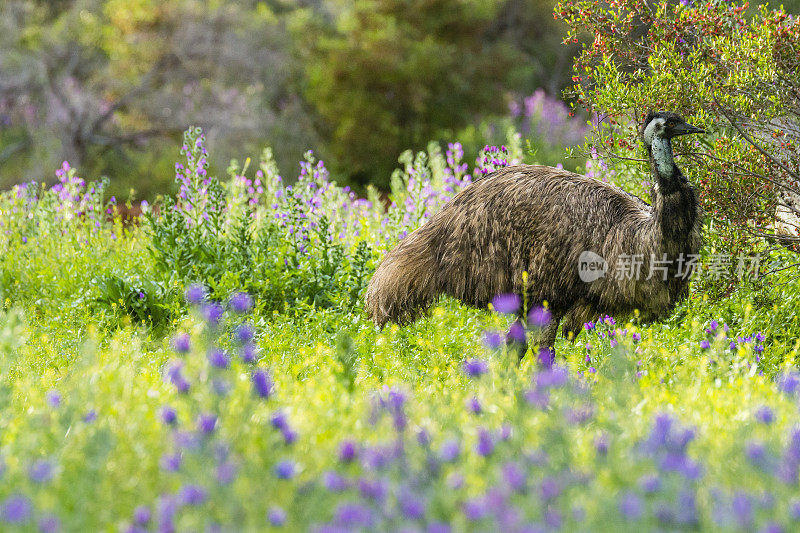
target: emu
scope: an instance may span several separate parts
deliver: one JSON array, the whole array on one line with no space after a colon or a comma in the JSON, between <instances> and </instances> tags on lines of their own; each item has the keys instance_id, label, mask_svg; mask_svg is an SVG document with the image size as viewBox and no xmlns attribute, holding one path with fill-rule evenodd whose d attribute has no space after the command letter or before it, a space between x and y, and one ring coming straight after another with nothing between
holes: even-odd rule
<instances>
[{"instance_id":1,"label":"emu","mask_svg":"<svg viewBox=\"0 0 800 533\"><path fill-rule=\"evenodd\" d=\"M587 322L602 314L623 317L637 310L646 322L665 316L688 294L688 271L701 246L702 214L695 189L675 164L670 140L676 136L705 132L672 112L650 112L639 131L650 160L653 205L615 186L592 178L547 166L523 165L501 168L465 188L420 228L411 233L386 255L369 283L365 298L368 314L380 328L390 321L403 325L416 320L444 293L477 308L485 308L497 294L526 292L530 306L547 305L552 318L539 333L539 345L553 350L559 324L564 319L562 334L573 340ZM638 271L610 272L619 265L638 266ZM528 273L527 283L523 287L523 271Z\"/></svg>"}]
</instances>

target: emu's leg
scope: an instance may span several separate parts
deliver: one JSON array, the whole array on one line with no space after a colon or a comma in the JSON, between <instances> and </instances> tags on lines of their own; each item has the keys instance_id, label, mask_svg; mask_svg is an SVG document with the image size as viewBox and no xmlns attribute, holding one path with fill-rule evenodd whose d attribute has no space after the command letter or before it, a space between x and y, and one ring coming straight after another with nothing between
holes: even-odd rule
<instances>
[{"instance_id":1,"label":"emu's leg","mask_svg":"<svg viewBox=\"0 0 800 533\"><path fill-rule=\"evenodd\" d=\"M567 340L574 341L582 330L585 323L597 317L599 313L588 303L582 300L572 306L567 313L563 323L562 334Z\"/></svg>"}]
</instances>

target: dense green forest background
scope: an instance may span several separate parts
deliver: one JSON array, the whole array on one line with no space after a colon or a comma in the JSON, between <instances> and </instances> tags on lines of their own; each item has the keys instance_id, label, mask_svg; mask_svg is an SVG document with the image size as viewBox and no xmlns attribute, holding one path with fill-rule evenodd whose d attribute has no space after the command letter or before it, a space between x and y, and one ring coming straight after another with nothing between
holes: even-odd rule
<instances>
[{"instance_id":1,"label":"dense green forest background","mask_svg":"<svg viewBox=\"0 0 800 533\"><path fill-rule=\"evenodd\" d=\"M402 150L424 148L428 141L466 139L467 158L475 156L496 118L506 116L537 90L555 99L571 83L572 61L581 43L562 43L567 29L552 16L553 0L251 0L236 2L214 0L5 0L0 7L0 189L28 180L52 182L62 161L67 160L87 179L109 176L112 191L125 199L133 187L140 199L174 188L172 166L180 147L181 133L191 125L202 126L218 161L241 160L272 145L280 169L290 181L304 152L311 148L331 167L339 180L359 187L369 183L385 188ZM786 9L797 13L797 4Z\"/></svg>"}]
</instances>

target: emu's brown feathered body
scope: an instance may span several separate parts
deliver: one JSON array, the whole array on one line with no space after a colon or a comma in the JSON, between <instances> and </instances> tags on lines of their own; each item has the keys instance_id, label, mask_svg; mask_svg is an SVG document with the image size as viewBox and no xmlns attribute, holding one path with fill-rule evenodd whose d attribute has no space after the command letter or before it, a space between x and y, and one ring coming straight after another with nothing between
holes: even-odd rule
<instances>
[{"instance_id":1,"label":"emu's brown feathered body","mask_svg":"<svg viewBox=\"0 0 800 533\"><path fill-rule=\"evenodd\" d=\"M665 315L688 291L688 278L676 275L681 267L700 248L702 219L695 190L673 164L670 170L659 154L652 154L654 185L652 206L617 187L601 181L550 167L525 165L503 168L469 185L421 227L400 242L384 259L369 284L366 299L368 312L379 326L391 321L403 324L414 320L444 293L476 307L485 307L497 294L523 292L523 272L527 272L527 301L534 306L546 301L553 317L540 342L552 347L559 321L565 316L564 334L577 334L584 323L602 314L623 315L638 309L646 320ZM610 272L595 281L585 282L579 275L579 257L588 250L606 260ZM639 275L614 276L615 265L640 261ZM659 261L650 277L652 257ZM662 267L667 269L665 282Z\"/></svg>"}]
</instances>

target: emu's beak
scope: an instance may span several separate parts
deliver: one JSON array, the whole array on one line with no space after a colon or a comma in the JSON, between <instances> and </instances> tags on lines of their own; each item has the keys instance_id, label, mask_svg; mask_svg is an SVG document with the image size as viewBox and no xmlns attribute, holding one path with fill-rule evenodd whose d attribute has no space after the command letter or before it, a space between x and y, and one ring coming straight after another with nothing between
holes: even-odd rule
<instances>
[{"instance_id":1,"label":"emu's beak","mask_svg":"<svg viewBox=\"0 0 800 533\"><path fill-rule=\"evenodd\" d=\"M675 126L672 130L673 136L677 136L689 134L701 133L705 133L705 130L702 129L687 123L682 123Z\"/></svg>"}]
</instances>

